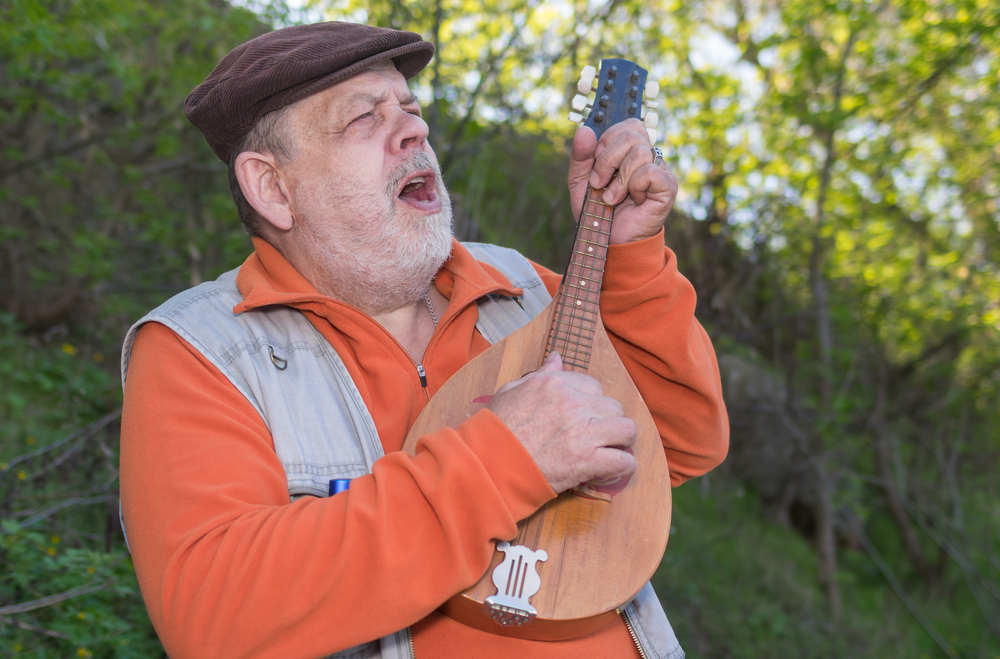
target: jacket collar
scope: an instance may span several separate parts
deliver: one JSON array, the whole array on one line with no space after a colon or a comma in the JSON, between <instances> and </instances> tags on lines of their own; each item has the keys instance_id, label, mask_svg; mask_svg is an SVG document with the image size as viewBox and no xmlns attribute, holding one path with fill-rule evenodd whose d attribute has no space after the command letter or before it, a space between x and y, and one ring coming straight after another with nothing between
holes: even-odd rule
<instances>
[{"instance_id":1,"label":"jacket collar","mask_svg":"<svg viewBox=\"0 0 1000 659\"><path fill-rule=\"evenodd\" d=\"M333 298L323 295L307 280L270 244L255 236L253 242L255 250L242 265L237 276L237 286L244 299L232 309L237 314L264 306L279 304L293 307L316 302L341 306L347 306ZM518 296L524 294L521 289L513 287L507 278L490 265L477 261L462 244L453 239L451 256L437 273L435 283L439 291L450 300L449 315L488 294Z\"/></svg>"}]
</instances>

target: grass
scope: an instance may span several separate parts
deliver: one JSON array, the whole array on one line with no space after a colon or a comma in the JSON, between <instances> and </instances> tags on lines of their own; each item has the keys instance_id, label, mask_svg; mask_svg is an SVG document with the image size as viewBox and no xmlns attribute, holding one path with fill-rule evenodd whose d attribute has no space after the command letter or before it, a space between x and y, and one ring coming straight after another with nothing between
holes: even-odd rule
<instances>
[{"instance_id":1,"label":"grass","mask_svg":"<svg viewBox=\"0 0 1000 659\"><path fill-rule=\"evenodd\" d=\"M763 516L758 500L739 485L721 480L713 474L711 483L694 481L675 490L671 540L653 582L689 659L818 658L938 659L947 657L900 600L864 551L841 550L839 556L843 614L839 625L830 620L818 581L817 557L811 543L794 530ZM1000 658L1000 650L958 574L949 574L945 584L932 593L913 580L903 580L921 611L950 644L955 656L972 659Z\"/></svg>"}]
</instances>

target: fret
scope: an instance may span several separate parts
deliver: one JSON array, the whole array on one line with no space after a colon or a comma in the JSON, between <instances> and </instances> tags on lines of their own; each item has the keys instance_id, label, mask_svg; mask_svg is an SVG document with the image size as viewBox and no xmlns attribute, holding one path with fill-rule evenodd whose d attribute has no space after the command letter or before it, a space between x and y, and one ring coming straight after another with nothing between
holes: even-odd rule
<instances>
[{"instance_id":1,"label":"fret","mask_svg":"<svg viewBox=\"0 0 1000 659\"><path fill-rule=\"evenodd\" d=\"M597 246L603 249L607 249L607 245L602 242L597 242L591 241L581 237L577 242L580 242L592 245Z\"/></svg>"},{"instance_id":2,"label":"fret","mask_svg":"<svg viewBox=\"0 0 1000 659\"><path fill-rule=\"evenodd\" d=\"M589 369L589 361L586 363L581 363L568 359L564 359L563 362L564 366L568 365L571 367L578 368L585 372Z\"/></svg>"},{"instance_id":3,"label":"fret","mask_svg":"<svg viewBox=\"0 0 1000 659\"><path fill-rule=\"evenodd\" d=\"M589 265L582 263L577 263L571 264L569 272L572 272L572 267L582 271L590 271L590 274L600 274L603 278L603 268L597 266L603 263L605 259L601 259L599 264ZM585 258L591 256L586 254L582 254Z\"/></svg>"},{"instance_id":4,"label":"fret","mask_svg":"<svg viewBox=\"0 0 1000 659\"><path fill-rule=\"evenodd\" d=\"M588 342L592 340L594 332L595 324L591 324L589 329L582 332L573 332L566 330L555 330L552 334L552 341L558 340L571 341L579 343L583 340Z\"/></svg>"},{"instance_id":5,"label":"fret","mask_svg":"<svg viewBox=\"0 0 1000 659\"><path fill-rule=\"evenodd\" d=\"M596 228L592 226L584 227L582 228L587 231L605 236L610 236L610 231L606 231L599 229L601 228Z\"/></svg>"},{"instance_id":6,"label":"fret","mask_svg":"<svg viewBox=\"0 0 1000 659\"><path fill-rule=\"evenodd\" d=\"M576 289L575 287L567 287L563 294L565 297L576 300L580 302L595 303L595 304L599 301L596 299L591 299L590 294L596 296L597 292L595 291L588 291L585 289L577 289L589 295L583 296L573 295L569 293L569 289ZM585 311L582 304L577 304L581 311Z\"/></svg>"},{"instance_id":7,"label":"fret","mask_svg":"<svg viewBox=\"0 0 1000 659\"><path fill-rule=\"evenodd\" d=\"M585 280L592 283L600 283L603 278L601 277L589 277L584 274L578 273L573 273L573 277L576 279L580 279ZM594 268L586 268L602 275L603 271L599 271ZM570 284L570 285L578 288L581 286L578 284ZM579 290L589 290L591 289L582 288Z\"/></svg>"},{"instance_id":8,"label":"fret","mask_svg":"<svg viewBox=\"0 0 1000 659\"><path fill-rule=\"evenodd\" d=\"M571 322L559 321L559 324L568 328L572 328L579 330L576 334L582 336L583 332L592 331L596 323L596 318L591 320L583 320L587 325L575 324ZM562 331L573 334L573 332L569 329L557 330L558 331Z\"/></svg>"},{"instance_id":9,"label":"fret","mask_svg":"<svg viewBox=\"0 0 1000 659\"><path fill-rule=\"evenodd\" d=\"M591 355L590 351L582 348L579 344L574 343L570 343L555 341L552 347L563 356L572 357L573 354L589 359Z\"/></svg>"}]
</instances>

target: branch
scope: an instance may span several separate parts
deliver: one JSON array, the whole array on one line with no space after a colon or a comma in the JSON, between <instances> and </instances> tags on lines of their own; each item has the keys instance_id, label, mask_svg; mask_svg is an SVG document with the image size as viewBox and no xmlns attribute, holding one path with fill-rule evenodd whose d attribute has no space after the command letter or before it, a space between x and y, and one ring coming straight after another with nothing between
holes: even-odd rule
<instances>
[{"instance_id":1,"label":"branch","mask_svg":"<svg viewBox=\"0 0 1000 659\"><path fill-rule=\"evenodd\" d=\"M112 581L99 582L95 580L83 586L61 592L57 594L26 602L19 604L0 607L0 616L22 613L37 609L42 608L86 594L98 591L112 585Z\"/></svg>"},{"instance_id":2,"label":"branch","mask_svg":"<svg viewBox=\"0 0 1000 659\"><path fill-rule=\"evenodd\" d=\"M29 631L41 633L51 637L65 639L70 639L69 635L51 630L46 629L28 624L17 620L14 624L19 628Z\"/></svg>"},{"instance_id":3,"label":"branch","mask_svg":"<svg viewBox=\"0 0 1000 659\"><path fill-rule=\"evenodd\" d=\"M64 438L23 455L16 457L7 463L6 467L0 470L0 479L16 465L31 459L68 443L81 437L88 438L92 436L104 427L119 418L122 413L122 408L116 410L107 414L96 421L75 431Z\"/></svg>"},{"instance_id":4,"label":"branch","mask_svg":"<svg viewBox=\"0 0 1000 659\"><path fill-rule=\"evenodd\" d=\"M42 520L63 509L76 505L86 505L105 502L113 500L117 495L111 494L103 494L103 495L91 497L74 497L61 502L41 512L32 515L25 521L19 523L19 527L23 529L37 522Z\"/></svg>"}]
</instances>

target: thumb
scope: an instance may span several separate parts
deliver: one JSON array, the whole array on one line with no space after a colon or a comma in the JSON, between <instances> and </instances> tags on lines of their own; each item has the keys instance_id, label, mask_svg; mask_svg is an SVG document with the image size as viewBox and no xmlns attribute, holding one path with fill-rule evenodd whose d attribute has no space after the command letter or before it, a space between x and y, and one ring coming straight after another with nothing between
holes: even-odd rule
<instances>
[{"instance_id":1,"label":"thumb","mask_svg":"<svg viewBox=\"0 0 1000 659\"><path fill-rule=\"evenodd\" d=\"M583 181L588 181L594 165L596 155L597 139L595 132L589 127L581 126L574 135L572 143L568 180L571 188Z\"/></svg>"},{"instance_id":2,"label":"thumb","mask_svg":"<svg viewBox=\"0 0 1000 659\"><path fill-rule=\"evenodd\" d=\"M502 386L497 390L496 395L504 393L519 386L538 373L557 372L564 370L560 355L553 351L544 361L542 365L536 370L526 374L520 378L507 383Z\"/></svg>"},{"instance_id":3,"label":"thumb","mask_svg":"<svg viewBox=\"0 0 1000 659\"><path fill-rule=\"evenodd\" d=\"M548 372L563 371L564 369L560 354L554 351L553 351L547 357L540 368L535 372Z\"/></svg>"}]
</instances>

